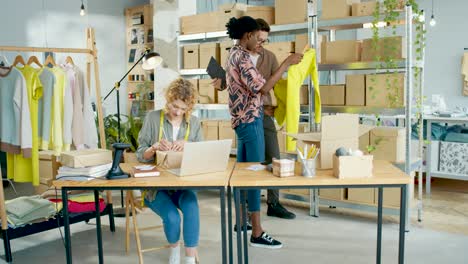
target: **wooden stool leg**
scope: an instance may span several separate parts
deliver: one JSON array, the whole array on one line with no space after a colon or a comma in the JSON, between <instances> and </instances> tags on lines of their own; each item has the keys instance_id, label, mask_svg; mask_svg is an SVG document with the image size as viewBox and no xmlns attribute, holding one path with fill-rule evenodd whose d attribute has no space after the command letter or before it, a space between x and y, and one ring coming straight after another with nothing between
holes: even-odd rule
<instances>
[{"instance_id":1,"label":"wooden stool leg","mask_svg":"<svg viewBox=\"0 0 468 264\"><path fill-rule=\"evenodd\" d=\"M139 263L142 264L144 263L143 258L141 244L140 240L140 236L137 224L137 219L135 207L133 197L133 193L129 192L131 198L132 206L132 213L134 229L135 237L137 245L137 249L139 258Z\"/></svg>"}]
</instances>

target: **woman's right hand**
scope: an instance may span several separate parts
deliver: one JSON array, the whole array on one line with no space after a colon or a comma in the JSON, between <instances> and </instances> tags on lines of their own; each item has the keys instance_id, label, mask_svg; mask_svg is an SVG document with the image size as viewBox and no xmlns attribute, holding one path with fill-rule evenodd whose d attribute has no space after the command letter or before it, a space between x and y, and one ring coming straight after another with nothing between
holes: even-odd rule
<instances>
[{"instance_id":1,"label":"woman's right hand","mask_svg":"<svg viewBox=\"0 0 468 264\"><path fill-rule=\"evenodd\" d=\"M302 61L303 55L304 54L298 53L293 53L286 58L284 62L285 63L289 66L292 65L297 64Z\"/></svg>"},{"instance_id":2,"label":"woman's right hand","mask_svg":"<svg viewBox=\"0 0 468 264\"><path fill-rule=\"evenodd\" d=\"M221 90L221 88L222 80L218 78L214 78L211 83L212 86L217 90Z\"/></svg>"},{"instance_id":3,"label":"woman's right hand","mask_svg":"<svg viewBox=\"0 0 468 264\"><path fill-rule=\"evenodd\" d=\"M165 139L161 139L160 143L159 141L159 146L158 150L163 151L167 151L171 150L172 146L172 143L168 141Z\"/></svg>"}]
</instances>

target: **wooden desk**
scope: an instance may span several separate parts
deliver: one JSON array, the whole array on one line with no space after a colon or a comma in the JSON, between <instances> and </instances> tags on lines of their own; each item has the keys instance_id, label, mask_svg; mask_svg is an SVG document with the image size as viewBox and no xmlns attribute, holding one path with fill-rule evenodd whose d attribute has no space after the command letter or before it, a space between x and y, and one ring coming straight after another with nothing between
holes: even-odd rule
<instances>
[{"instance_id":1,"label":"wooden desk","mask_svg":"<svg viewBox=\"0 0 468 264\"><path fill-rule=\"evenodd\" d=\"M410 177L387 161L374 161L374 166L373 177L369 178L355 179L339 179L334 177L332 170L317 170L316 174L313 178L309 178L301 176L296 176L280 178L265 170L259 171L247 170L248 167L258 163L237 163L231 177L230 184L234 191L235 201L242 201L245 203L244 199L239 200L241 190L256 188L264 189L309 188L378 188L378 206L377 251L376 264L381 262L382 209L383 189L388 187L401 188L400 216L399 245L399 264L404 263L404 254L406 210L406 189L411 180ZM247 231L243 229L243 240L241 237L240 227L237 231L237 241L238 263L248 263ZM239 202L235 202L236 222L237 226L246 226L245 224L240 225L240 206ZM229 238L232 238L232 224L229 220ZM242 206L244 211L242 222L246 223L246 217L245 206ZM244 246L244 260L242 257L242 239ZM228 217L232 214L228 205ZM230 243L230 255L232 255L232 243ZM234 261L230 259L231 263Z\"/></svg>"},{"instance_id":2,"label":"wooden desk","mask_svg":"<svg viewBox=\"0 0 468 264\"><path fill-rule=\"evenodd\" d=\"M226 228L226 217L225 213L226 209L225 189L228 185L235 163L236 162L229 162L228 169L222 172L211 173L180 177L164 170L161 171L161 175L156 177L134 178L112 180L100 179L96 179L82 182L78 181L54 181L53 185L58 188L62 188L62 194L64 218L65 242L67 263L72 263L72 257L69 222L67 201L68 201L67 190L93 190L95 196L97 236L98 245L99 263L103 263L103 253L102 244L101 227L98 198L99 198L99 191L106 190L121 190L144 189L170 190L191 189L199 190L204 189L218 189L220 193L221 221L222 255L222 263L227 263ZM139 164L135 163L126 164L122 162L121 167L127 174L132 172L132 167Z\"/></svg>"}]
</instances>

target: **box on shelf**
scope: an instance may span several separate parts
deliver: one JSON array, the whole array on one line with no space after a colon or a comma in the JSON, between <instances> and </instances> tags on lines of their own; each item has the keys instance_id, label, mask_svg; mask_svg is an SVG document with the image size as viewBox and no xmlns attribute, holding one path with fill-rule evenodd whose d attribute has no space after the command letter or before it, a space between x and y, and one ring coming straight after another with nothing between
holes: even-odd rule
<instances>
[{"instance_id":1,"label":"box on shelf","mask_svg":"<svg viewBox=\"0 0 468 264\"><path fill-rule=\"evenodd\" d=\"M50 186L52 181L56 179L56 176L58 172L58 169L61 165L59 161L58 162L58 157L54 155L54 151L39 151L39 180L41 184L46 184L44 185Z\"/></svg>"},{"instance_id":2,"label":"box on shelf","mask_svg":"<svg viewBox=\"0 0 468 264\"><path fill-rule=\"evenodd\" d=\"M193 45L188 45L183 47L183 68L186 69L196 69L200 68L199 60L200 62L199 53L199 46L200 45L197 44Z\"/></svg>"},{"instance_id":3,"label":"box on shelf","mask_svg":"<svg viewBox=\"0 0 468 264\"><path fill-rule=\"evenodd\" d=\"M442 141L440 145L440 171L448 173L468 175L468 143L448 142Z\"/></svg>"},{"instance_id":4,"label":"box on shelf","mask_svg":"<svg viewBox=\"0 0 468 264\"><path fill-rule=\"evenodd\" d=\"M322 105L328 105L341 106L345 105L345 85L320 85L320 93L321 101Z\"/></svg>"},{"instance_id":5,"label":"box on shelf","mask_svg":"<svg viewBox=\"0 0 468 264\"><path fill-rule=\"evenodd\" d=\"M278 141L279 149L281 153L285 153L286 151L286 135L284 131L284 127L280 127L282 128L277 128L277 137Z\"/></svg>"},{"instance_id":6,"label":"box on shelf","mask_svg":"<svg viewBox=\"0 0 468 264\"><path fill-rule=\"evenodd\" d=\"M359 125L359 119L358 115L350 114L336 114L338 115L323 116L322 121L322 128L321 132L309 133L287 134L290 136L298 140L308 144L316 144L320 149L320 153L317 159L317 169L329 169L333 168L333 156L337 148L341 147L354 149L358 149L359 143L359 137L369 131L371 127L362 125ZM346 130L346 134L342 132Z\"/></svg>"},{"instance_id":7,"label":"box on shelf","mask_svg":"<svg viewBox=\"0 0 468 264\"><path fill-rule=\"evenodd\" d=\"M188 81L193 85L195 90L198 91L198 79L185 79Z\"/></svg>"},{"instance_id":8,"label":"box on shelf","mask_svg":"<svg viewBox=\"0 0 468 264\"><path fill-rule=\"evenodd\" d=\"M346 92L346 100L345 105L348 106L365 106L365 102L366 96L365 75L363 74L353 74L351 75L346 75L346 84L345 88Z\"/></svg>"},{"instance_id":9,"label":"box on shelf","mask_svg":"<svg viewBox=\"0 0 468 264\"><path fill-rule=\"evenodd\" d=\"M300 34L295 36L295 53L303 53L304 51L304 49L308 43L308 39L307 34ZM321 62L321 56L320 52L318 52L321 48L322 42L328 41L327 40L327 36L318 34L320 35L317 36L317 46L316 48L317 52L316 54L317 58L317 62Z\"/></svg>"},{"instance_id":10,"label":"box on shelf","mask_svg":"<svg viewBox=\"0 0 468 264\"><path fill-rule=\"evenodd\" d=\"M236 148L236 143L237 143L236 139L236 135L234 130L233 130L231 125L231 121L227 120L229 121L219 121L218 125L218 129L219 137L218 135L219 140L224 139L232 139L232 148Z\"/></svg>"},{"instance_id":11,"label":"box on shelf","mask_svg":"<svg viewBox=\"0 0 468 264\"><path fill-rule=\"evenodd\" d=\"M198 82L198 86L199 86L198 90L199 94L199 103L206 104L211 104L215 103L215 89L211 83L213 81L210 79L200 79Z\"/></svg>"},{"instance_id":12,"label":"box on shelf","mask_svg":"<svg viewBox=\"0 0 468 264\"><path fill-rule=\"evenodd\" d=\"M369 204L371 205L376 203L375 199L375 195L376 189L372 188L349 188L348 191L348 201L362 203Z\"/></svg>"},{"instance_id":13,"label":"box on shelf","mask_svg":"<svg viewBox=\"0 0 468 264\"><path fill-rule=\"evenodd\" d=\"M226 89L222 91L216 90L217 99L217 103L220 104L228 104L229 102L229 94L227 90L228 89Z\"/></svg>"},{"instance_id":14,"label":"box on shelf","mask_svg":"<svg viewBox=\"0 0 468 264\"><path fill-rule=\"evenodd\" d=\"M222 21L220 16L220 12L209 12L193 15L180 17L180 27L181 35L208 32L218 31L220 29Z\"/></svg>"},{"instance_id":15,"label":"box on shelf","mask_svg":"<svg viewBox=\"0 0 468 264\"><path fill-rule=\"evenodd\" d=\"M383 193L383 206L386 207L400 207L400 201L401 193L399 188L384 188ZM377 203L378 195L377 190L376 192L375 199Z\"/></svg>"},{"instance_id":16,"label":"box on shelf","mask_svg":"<svg viewBox=\"0 0 468 264\"><path fill-rule=\"evenodd\" d=\"M367 178L372 177L373 163L373 155L355 156L343 156L337 157L335 154L333 157L333 172L334 176L340 179L357 178Z\"/></svg>"},{"instance_id":17,"label":"box on shelf","mask_svg":"<svg viewBox=\"0 0 468 264\"><path fill-rule=\"evenodd\" d=\"M359 150L360 150L365 153L368 153L367 147L370 145L370 132L367 132L359 137Z\"/></svg>"},{"instance_id":18,"label":"box on shelf","mask_svg":"<svg viewBox=\"0 0 468 264\"><path fill-rule=\"evenodd\" d=\"M204 140L217 140L219 139L218 122L220 121L212 120L206 120L202 122L202 126L203 130Z\"/></svg>"},{"instance_id":19,"label":"box on shelf","mask_svg":"<svg viewBox=\"0 0 468 264\"><path fill-rule=\"evenodd\" d=\"M226 23L230 17L250 16L256 19L260 18L264 19L267 23L271 25L275 24L274 19L274 15L275 11L274 7L268 6L258 6L248 5L240 3L230 3L224 4L219 6L218 10L224 13L227 18Z\"/></svg>"},{"instance_id":20,"label":"box on shelf","mask_svg":"<svg viewBox=\"0 0 468 264\"><path fill-rule=\"evenodd\" d=\"M287 24L302 23L307 22L307 0L275 0L275 24Z\"/></svg>"},{"instance_id":21,"label":"box on shelf","mask_svg":"<svg viewBox=\"0 0 468 264\"><path fill-rule=\"evenodd\" d=\"M372 16L374 12L377 5L377 2L375 1L370 1L372 2L353 3L351 9L351 15L354 16Z\"/></svg>"},{"instance_id":22,"label":"box on shelf","mask_svg":"<svg viewBox=\"0 0 468 264\"><path fill-rule=\"evenodd\" d=\"M374 127L370 132L370 144L375 146L375 150L370 154L374 155L374 160L385 160L393 162L405 162L405 139L406 137L404 128L394 127Z\"/></svg>"},{"instance_id":23,"label":"box on shelf","mask_svg":"<svg viewBox=\"0 0 468 264\"><path fill-rule=\"evenodd\" d=\"M300 105L308 105L309 103L309 94L308 85L302 85L300 91Z\"/></svg>"},{"instance_id":24,"label":"box on shelf","mask_svg":"<svg viewBox=\"0 0 468 264\"><path fill-rule=\"evenodd\" d=\"M50 189L54 189L56 188L51 186L51 181L49 184L45 184L41 183L39 185L35 186L34 187L34 192L36 195L40 195L49 190Z\"/></svg>"},{"instance_id":25,"label":"box on shelf","mask_svg":"<svg viewBox=\"0 0 468 264\"><path fill-rule=\"evenodd\" d=\"M353 62L357 62L361 60L361 42L354 40L336 40L338 41L322 42L321 59L322 63L329 64L340 64Z\"/></svg>"},{"instance_id":26,"label":"box on shelf","mask_svg":"<svg viewBox=\"0 0 468 264\"><path fill-rule=\"evenodd\" d=\"M219 56L220 52L219 47L219 43L201 43L199 47L199 68L206 69L211 58L213 56L215 60L219 62Z\"/></svg>"},{"instance_id":27,"label":"box on shelf","mask_svg":"<svg viewBox=\"0 0 468 264\"><path fill-rule=\"evenodd\" d=\"M406 58L405 38L401 36L395 36L393 37L382 37L378 40L377 45L377 51L373 46L373 39L364 39L362 42L362 50L361 61L376 61L376 56L380 57L380 61L385 61L384 57L388 57L394 60L400 60Z\"/></svg>"},{"instance_id":28,"label":"box on shelf","mask_svg":"<svg viewBox=\"0 0 468 264\"><path fill-rule=\"evenodd\" d=\"M319 197L322 198L334 200L341 201L345 199L345 190L344 188L336 189L338 188L334 188L332 189L319 189Z\"/></svg>"},{"instance_id":29,"label":"box on shelf","mask_svg":"<svg viewBox=\"0 0 468 264\"><path fill-rule=\"evenodd\" d=\"M224 69L228 58L230 49L233 47L233 41L231 40L227 41L224 41L220 43L220 64Z\"/></svg>"},{"instance_id":30,"label":"box on shelf","mask_svg":"<svg viewBox=\"0 0 468 264\"><path fill-rule=\"evenodd\" d=\"M403 107L404 103L404 80L405 76L404 73L392 73L390 74L368 74L365 81L366 87L366 106L379 107L393 108L398 107Z\"/></svg>"},{"instance_id":31,"label":"box on shelf","mask_svg":"<svg viewBox=\"0 0 468 264\"><path fill-rule=\"evenodd\" d=\"M275 42L265 45L264 47L268 50L275 54L276 57L279 64L280 64L292 53L294 53L294 42Z\"/></svg>"},{"instance_id":32,"label":"box on shelf","mask_svg":"<svg viewBox=\"0 0 468 264\"><path fill-rule=\"evenodd\" d=\"M323 0L322 3L322 12L321 19L330 19L345 18L351 16L351 5L354 3L358 3L361 1L359 0Z\"/></svg>"},{"instance_id":33,"label":"box on shelf","mask_svg":"<svg viewBox=\"0 0 468 264\"><path fill-rule=\"evenodd\" d=\"M75 168L79 168L107 164L112 162L112 151L105 149L88 149L84 150L77 150L62 152L60 158L60 163L64 166Z\"/></svg>"}]
</instances>

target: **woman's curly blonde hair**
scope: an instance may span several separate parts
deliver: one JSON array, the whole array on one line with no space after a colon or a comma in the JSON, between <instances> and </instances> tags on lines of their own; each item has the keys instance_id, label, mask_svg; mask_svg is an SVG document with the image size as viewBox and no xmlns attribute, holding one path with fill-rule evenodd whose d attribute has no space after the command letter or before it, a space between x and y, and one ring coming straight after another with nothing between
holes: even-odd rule
<instances>
[{"instance_id":1,"label":"woman's curly blonde hair","mask_svg":"<svg viewBox=\"0 0 468 264\"><path fill-rule=\"evenodd\" d=\"M173 102L177 100L181 100L187 105L187 109L185 113L185 118L187 122L189 122L193 108L197 100L197 92L194 86L191 82L183 78L179 78L170 83L170 84L166 91L166 102L165 111L168 112L168 104Z\"/></svg>"}]
</instances>

